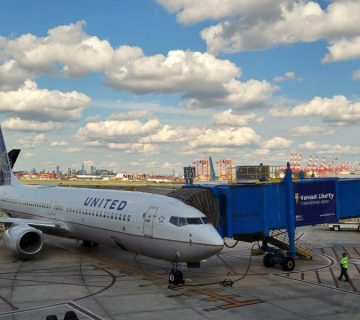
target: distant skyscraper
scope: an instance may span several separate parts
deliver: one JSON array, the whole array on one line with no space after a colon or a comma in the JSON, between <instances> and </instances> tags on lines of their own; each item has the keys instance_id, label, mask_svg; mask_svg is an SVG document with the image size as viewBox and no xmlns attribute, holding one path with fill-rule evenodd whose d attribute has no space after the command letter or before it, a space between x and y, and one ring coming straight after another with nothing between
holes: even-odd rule
<instances>
[{"instance_id":1,"label":"distant skyscraper","mask_svg":"<svg viewBox=\"0 0 360 320\"><path fill-rule=\"evenodd\" d=\"M84 174L92 174L92 167L94 166L94 162L90 160L85 160L87 161L83 161L82 166L83 175Z\"/></svg>"},{"instance_id":2,"label":"distant skyscraper","mask_svg":"<svg viewBox=\"0 0 360 320\"><path fill-rule=\"evenodd\" d=\"M56 174L59 174L60 172L60 167L58 165L56 168Z\"/></svg>"}]
</instances>

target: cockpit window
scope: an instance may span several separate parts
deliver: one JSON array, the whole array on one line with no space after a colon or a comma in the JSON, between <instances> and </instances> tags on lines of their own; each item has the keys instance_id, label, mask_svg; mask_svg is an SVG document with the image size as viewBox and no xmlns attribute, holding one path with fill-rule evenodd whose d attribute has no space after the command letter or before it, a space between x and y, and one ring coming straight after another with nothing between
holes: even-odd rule
<instances>
[{"instance_id":1,"label":"cockpit window","mask_svg":"<svg viewBox=\"0 0 360 320\"><path fill-rule=\"evenodd\" d=\"M190 224L203 224L203 220L202 222L201 218L186 218L187 223Z\"/></svg>"},{"instance_id":2,"label":"cockpit window","mask_svg":"<svg viewBox=\"0 0 360 320\"><path fill-rule=\"evenodd\" d=\"M186 219L182 217L179 217L179 221L178 226L183 226L187 224Z\"/></svg>"},{"instance_id":3,"label":"cockpit window","mask_svg":"<svg viewBox=\"0 0 360 320\"><path fill-rule=\"evenodd\" d=\"M179 227L187 225L204 224L210 223L209 219L207 217L203 218L198 217L192 218L188 218L171 216L169 222L174 225Z\"/></svg>"},{"instance_id":4,"label":"cockpit window","mask_svg":"<svg viewBox=\"0 0 360 320\"><path fill-rule=\"evenodd\" d=\"M187 224L186 219L182 217L178 217L172 216L169 221L170 223L175 225L176 226L180 227L185 225Z\"/></svg>"},{"instance_id":5,"label":"cockpit window","mask_svg":"<svg viewBox=\"0 0 360 320\"><path fill-rule=\"evenodd\" d=\"M172 216L171 217L169 221L170 223L176 225L174 226L178 226L178 219L180 218Z\"/></svg>"},{"instance_id":6,"label":"cockpit window","mask_svg":"<svg viewBox=\"0 0 360 320\"><path fill-rule=\"evenodd\" d=\"M211 223L209 218L208 217L204 217L202 218L201 218L204 224L210 224Z\"/></svg>"}]
</instances>

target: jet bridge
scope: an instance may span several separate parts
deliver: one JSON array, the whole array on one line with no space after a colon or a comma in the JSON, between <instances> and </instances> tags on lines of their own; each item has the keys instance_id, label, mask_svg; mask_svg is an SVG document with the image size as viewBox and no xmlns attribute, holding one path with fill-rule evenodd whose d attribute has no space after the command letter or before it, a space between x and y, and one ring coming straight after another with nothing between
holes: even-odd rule
<instances>
[{"instance_id":1,"label":"jet bridge","mask_svg":"<svg viewBox=\"0 0 360 320\"><path fill-rule=\"evenodd\" d=\"M194 206L208 215L222 237L231 238L242 241L256 241L260 240L280 246L278 241L274 240L274 231L285 229L287 234L287 246L288 256L302 255L301 250L296 247L295 231L296 227L335 222L343 218L360 217L360 179L328 178L317 178L297 180L293 180L289 163L284 179L279 183L256 183L220 185L186 185L183 189L172 192L168 195L178 198L189 204Z\"/></svg>"}]
</instances>

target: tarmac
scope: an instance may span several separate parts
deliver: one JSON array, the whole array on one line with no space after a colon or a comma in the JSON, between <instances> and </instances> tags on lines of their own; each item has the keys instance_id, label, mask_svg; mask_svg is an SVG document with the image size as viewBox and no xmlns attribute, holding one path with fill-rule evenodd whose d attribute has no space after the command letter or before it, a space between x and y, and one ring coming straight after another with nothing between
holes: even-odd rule
<instances>
[{"instance_id":1,"label":"tarmac","mask_svg":"<svg viewBox=\"0 0 360 320\"><path fill-rule=\"evenodd\" d=\"M140 256L114 248L101 246L94 248L83 248L78 241L48 236L41 255L31 260L20 260L5 248L0 239L0 320L46 319L47 315L57 315L58 319L64 319L64 314L70 310L74 311L80 319L193 319L219 319L223 320L232 319L252 320L265 319L287 320L314 319L360 319L360 232L344 231L337 232L328 230L323 226L298 228L296 235L313 247L313 260L297 259L294 272L285 272L278 266L267 268L262 263L263 256L251 256L251 250L255 245L241 242L232 249L226 248L218 255L203 262L200 269L187 269L182 265L186 284L180 287L168 288L168 274L171 269L171 263ZM340 271L339 258L343 252L347 252L351 262L349 270L350 282L340 282L337 278ZM228 240L228 244L233 244L233 240Z\"/></svg>"}]
</instances>

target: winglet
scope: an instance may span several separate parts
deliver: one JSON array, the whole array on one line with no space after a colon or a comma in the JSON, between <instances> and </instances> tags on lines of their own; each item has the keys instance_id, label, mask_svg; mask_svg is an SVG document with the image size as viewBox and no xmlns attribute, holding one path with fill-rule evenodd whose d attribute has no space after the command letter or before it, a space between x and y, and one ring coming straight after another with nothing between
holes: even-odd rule
<instances>
[{"instance_id":1,"label":"winglet","mask_svg":"<svg viewBox=\"0 0 360 320\"><path fill-rule=\"evenodd\" d=\"M12 174L11 172L11 168L5 143L1 127L0 128L0 186L3 185L10 185L11 183Z\"/></svg>"},{"instance_id":2,"label":"winglet","mask_svg":"<svg viewBox=\"0 0 360 320\"><path fill-rule=\"evenodd\" d=\"M12 149L12 150L8 152L8 156L11 167L12 170L14 166L19 155L21 151L20 149Z\"/></svg>"}]
</instances>

